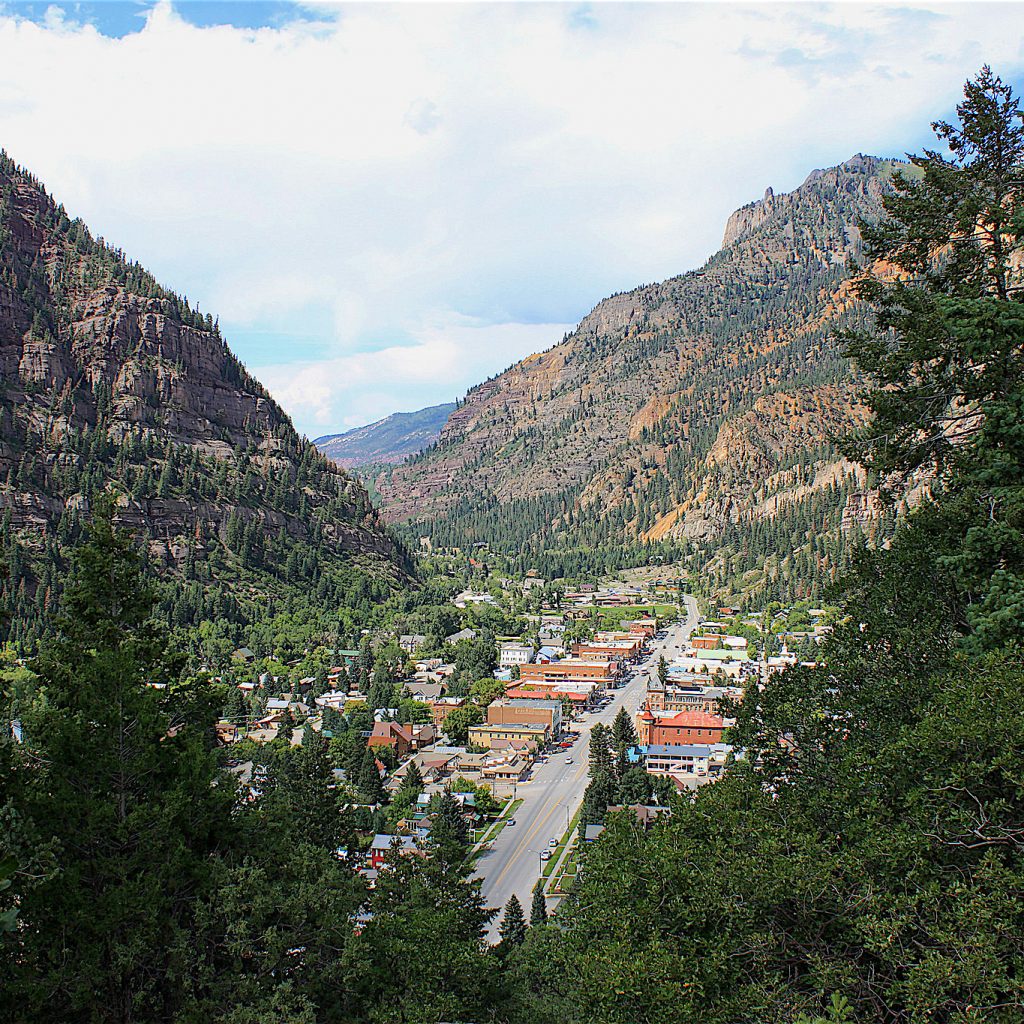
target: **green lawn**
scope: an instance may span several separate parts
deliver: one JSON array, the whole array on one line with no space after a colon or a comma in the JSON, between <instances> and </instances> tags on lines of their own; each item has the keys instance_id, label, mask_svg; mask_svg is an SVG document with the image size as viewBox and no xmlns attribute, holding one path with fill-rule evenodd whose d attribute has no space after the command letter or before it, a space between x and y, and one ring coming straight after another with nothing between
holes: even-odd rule
<instances>
[{"instance_id":1,"label":"green lawn","mask_svg":"<svg viewBox=\"0 0 1024 1024\"><path fill-rule=\"evenodd\" d=\"M553 849L551 858L545 862L542 874L544 878L549 878L554 870L554 868L565 848L573 839L579 820L581 810L578 810L572 820L569 826L563 834L557 847Z\"/></svg>"}]
</instances>

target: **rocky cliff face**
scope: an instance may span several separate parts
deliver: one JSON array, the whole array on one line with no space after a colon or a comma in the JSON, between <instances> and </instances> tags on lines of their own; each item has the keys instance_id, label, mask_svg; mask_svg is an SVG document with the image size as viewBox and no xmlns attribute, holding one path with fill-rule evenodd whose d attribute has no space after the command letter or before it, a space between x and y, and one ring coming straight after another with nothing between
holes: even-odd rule
<instances>
[{"instance_id":1,"label":"rocky cliff face","mask_svg":"<svg viewBox=\"0 0 1024 1024\"><path fill-rule=\"evenodd\" d=\"M848 284L852 263L862 254L858 218L876 218L892 164L860 154L840 166L812 173L800 188L785 196L772 193L733 214L726 228L723 249L697 271L602 301L566 340L469 392L433 447L377 480L387 518L407 521L452 542L504 534L527 547L568 542L582 524L604 523L592 536L652 539L714 537L741 521L776 518L780 509L809 508L811 493L829 502L831 520L838 527L846 493L863 485L857 470L840 458L831 439L860 421L848 366L833 338L837 329L859 316ZM515 502L515 516L540 531L538 537L519 537L501 517ZM556 511L548 523L524 514L524 499Z\"/></svg>"},{"instance_id":2,"label":"rocky cliff face","mask_svg":"<svg viewBox=\"0 0 1024 1024\"><path fill-rule=\"evenodd\" d=\"M721 248L724 249L740 238L754 230L770 217L774 210L774 193L771 187L768 187L762 200L751 203L734 212L728 219L723 237Z\"/></svg>"},{"instance_id":3,"label":"rocky cliff face","mask_svg":"<svg viewBox=\"0 0 1024 1024\"><path fill-rule=\"evenodd\" d=\"M154 551L172 569L187 557L204 558L230 542L229 529L246 531L250 545L272 536L280 545L314 543L333 556L375 558L383 571L394 571L395 549L361 487L298 436L282 410L231 354L212 318L193 309L118 252L93 239L82 222L70 219L36 181L0 154L0 499L5 533L36 549L60 532L66 538L98 492L115 491L121 520L149 538ZM263 567L272 575L276 570L269 557Z\"/></svg>"}]
</instances>

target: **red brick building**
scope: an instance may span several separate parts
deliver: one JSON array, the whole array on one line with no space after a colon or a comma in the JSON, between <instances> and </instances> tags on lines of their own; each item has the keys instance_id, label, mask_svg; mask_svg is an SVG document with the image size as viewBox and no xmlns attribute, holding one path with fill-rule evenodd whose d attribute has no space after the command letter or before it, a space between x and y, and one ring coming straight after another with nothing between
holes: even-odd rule
<instances>
[{"instance_id":1,"label":"red brick building","mask_svg":"<svg viewBox=\"0 0 1024 1024\"><path fill-rule=\"evenodd\" d=\"M691 638L690 643L691 648L695 650L701 650L716 649L724 637L715 633L702 636L695 636Z\"/></svg>"},{"instance_id":2,"label":"red brick building","mask_svg":"<svg viewBox=\"0 0 1024 1024\"><path fill-rule=\"evenodd\" d=\"M689 711L679 712L673 715L658 715L646 708L637 715L636 724L639 744L645 745L698 744L710 744L722 742L722 737L725 726L723 717L700 711Z\"/></svg>"},{"instance_id":3,"label":"red brick building","mask_svg":"<svg viewBox=\"0 0 1024 1024\"><path fill-rule=\"evenodd\" d=\"M574 682L593 682L603 685L615 678L618 668L617 662L597 662L572 659L547 664L523 664L520 669L520 683L534 681L551 683Z\"/></svg>"}]
</instances>

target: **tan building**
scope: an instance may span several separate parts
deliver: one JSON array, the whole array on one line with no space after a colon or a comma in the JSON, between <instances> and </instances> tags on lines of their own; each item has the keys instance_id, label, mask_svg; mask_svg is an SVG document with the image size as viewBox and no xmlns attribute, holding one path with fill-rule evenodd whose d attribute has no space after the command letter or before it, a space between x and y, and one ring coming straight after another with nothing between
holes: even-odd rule
<instances>
[{"instance_id":1,"label":"tan building","mask_svg":"<svg viewBox=\"0 0 1024 1024\"><path fill-rule=\"evenodd\" d=\"M720 687L695 684L675 686L670 682L666 687L656 680L648 684L646 704L651 711L679 712L684 711L699 711L710 714L719 714L719 702L723 697L742 701L743 689L739 687Z\"/></svg>"},{"instance_id":2,"label":"tan building","mask_svg":"<svg viewBox=\"0 0 1024 1024\"><path fill-rule=\"evenodd\" d=\"M574 644L572 650L574 657L626 662L636 660L642 654L642 641L639 637L627 640L620 639L612 640L595 640Z\"/></svg>"},{"instance_id":3,"label":"tan building","mask_svg":"<svg viewBox=\"0 0 1024 1024\"><path fill-rule=\"evenodd\" d=\"M523 724L487 724L470 727L468 738L470 745L492 749L502 741L533 744L540 748L550 737L549 728L543 725Z\"/></svg>"},{"instance_id":4,"label":"tan building","mask_svg":"<svg viewBox=\"0 0 1024 1024\"><path fill-rule=\"evenodd\" d=\"M531 764L531 760L518 754L514 754L507 757L490 761L483 766L480 773L483 780L495 782L521 782Z\"/></svg>"},{"instance_id":5,"label":"tan building","mask_svg":"<svg viewBox=\"0 0 1024 1024\"><path fill-rule=\"evenodd\" d=\"M562 703L558 700L512 699L494 701L487 709L487 724L493 725L522 724L547 726L550 736L554 737L560 735L562 719Z\"/></svg>"},{"instance_id":6,"label":"tan building","mask_svg":"<svg viewBox=\"0 0 1024 1024\"><path fill-rule=\"evenodd\" d=\"M657 619L652 617L623 622L622 625L630 634L647 638L651 638L655 636L658 626Z\"/></svg>"}]
</instances>

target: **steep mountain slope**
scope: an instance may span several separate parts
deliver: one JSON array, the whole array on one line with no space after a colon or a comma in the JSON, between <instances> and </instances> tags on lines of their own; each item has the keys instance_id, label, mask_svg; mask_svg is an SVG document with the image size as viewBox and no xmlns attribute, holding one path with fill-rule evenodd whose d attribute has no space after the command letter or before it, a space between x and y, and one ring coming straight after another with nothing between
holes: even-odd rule
<instances>
[{"instance_id":1,"label":"steep mountain slope","mask_svg":"<svg viewBox=\"0 0 1024 1024\"><path fill-rule=\"evenodd\" d=\"M450 415L457 407L456 403L447 403L408 413L396 413L368 425L339 434L327 435L317 438L313 442L319 450L339 466L353 468L373 463L388 464L398 462L421 451L436 440Z\"/></svg>"},{"instance_id":2,"label":"steep mountain slope","mask_svg":"<svg viewBox=\"0 0 1024 1024\"><path fill-rule=\"evenodd\" d=\"M10 578L0 586L0 597L13 616L13 636L29 636L59 586L64 544L76 536L81 515L101 491L117 494L117 519L149 538L152 554L181 582L164 609L183 627L207 618L249 623L266 613L268 602L289 597L299 584L335 601L364 569L372 577L400 577L400 556L361 487L299 437L281 409L230 353L214 320L158 285L142 268L93 238L81 221L71 220L35 180L0 153L0 507Z\"/></svg>"},{"instance_id":3,"label":"steep mountain slope","mask_svg":"<svg viewBox=\"0 0 1024 1024\"><path fill-rule=\"evenodd\" d=\"M862 249L857 220L876 218L893 163L858 155L836 168L813 172L795 192L777 196L771 193L731 215L720 251L697 271L611 297L598 305L564 341L471 390L432 447L376 480L387 516L445 545L487 541L557 572L574 564L552 554L617 542L686 541L693 550L740 555L739 564L721 567L722 583L754 564L750 542L758 537L789 565L779 571L791 581L812 579L820 566L828 573L843 539L836 534L847 498L863 484L857 470L839 457L830 438L859 422L848 366L833 338L836 330L859 315L847 281Z\"/></svg>"}]
</instances>

